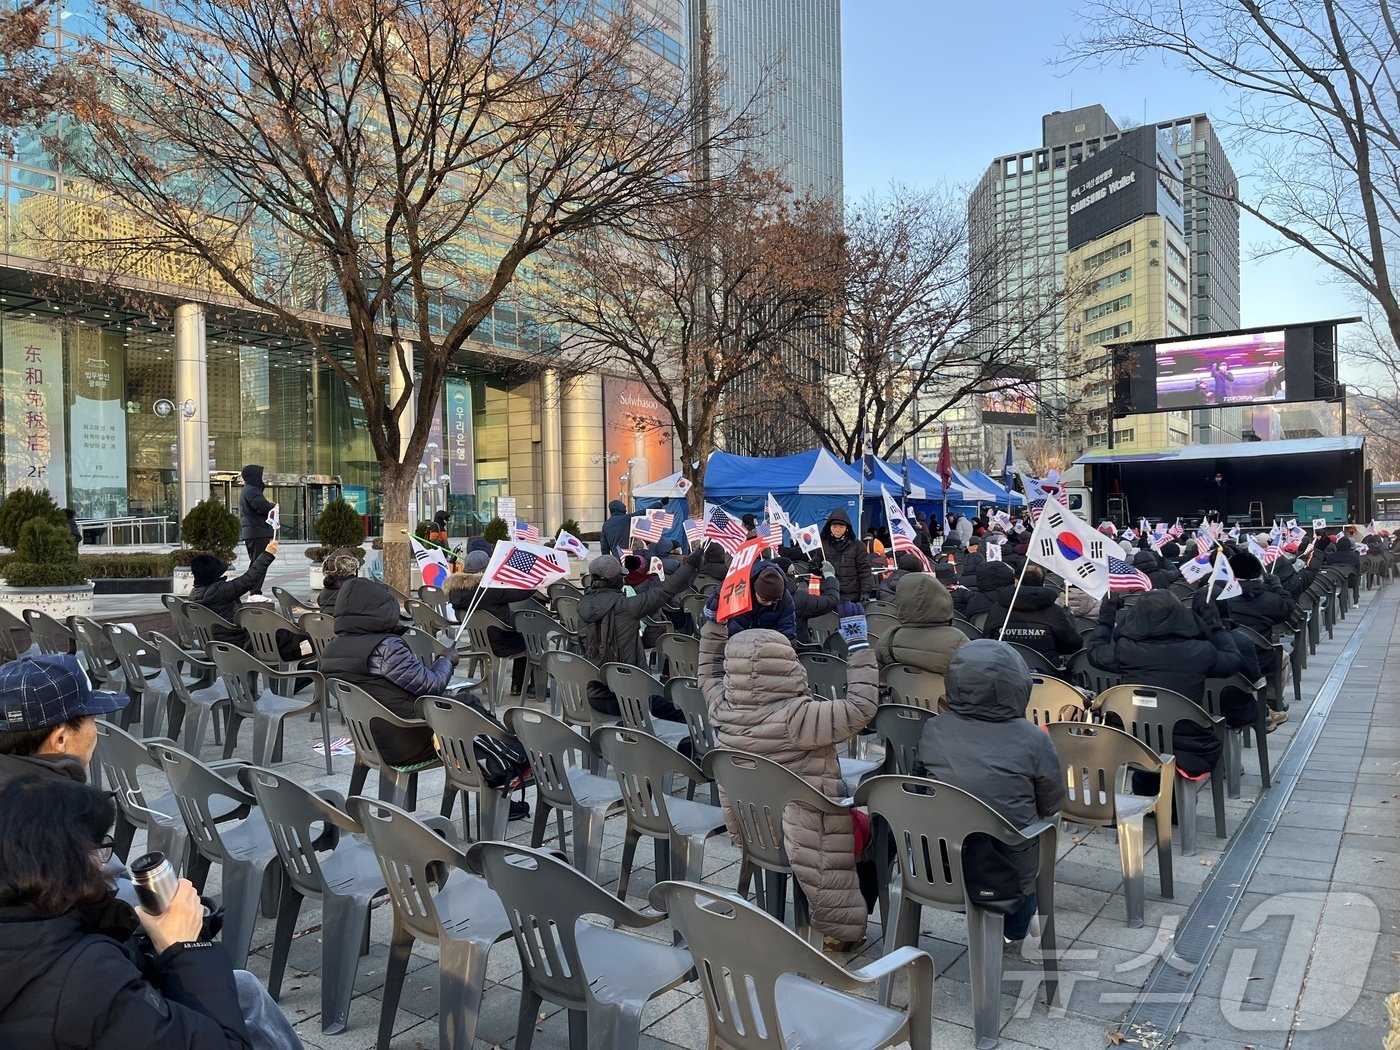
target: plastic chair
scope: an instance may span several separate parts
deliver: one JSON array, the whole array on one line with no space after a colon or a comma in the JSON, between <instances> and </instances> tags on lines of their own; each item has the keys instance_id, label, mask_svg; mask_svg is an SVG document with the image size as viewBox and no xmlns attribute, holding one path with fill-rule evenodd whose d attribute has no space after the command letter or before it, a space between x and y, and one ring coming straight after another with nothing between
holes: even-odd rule
<instances>
[{"instance_id":1,"label":"plastic chair","mask_svg":"<svg viewBox=\"0 0 1400 1050\"><path fill-rule=\"evenodd\" d=\"M31 634L34 643L42 654L75 654L77 648L76 637L69 627L40 610L27 608L22 610L21 615Z\"/></svg>"},{"instance_id":2,"label":"plastic chair","mask_svg":"<svg viewBox=\"0 0 1400 1050\"><path fill-rule=\"evenodd\" d=\"M1301 678L1296 674L1297 667L1294 658L1294 643L1268 638L1253 629L1236 625L1231 633L1243 633L1252 641L1262 658L1266 655L1270 657L1272 664L1271 672L1266 676L1266 697L1271 707L1284 711L1288 706L1287 688L1291 679L1295 702L1301 705Z\"/></svg>"},{"instance_id":3,"label":"plastic chair","mask_svg":"<svg viewBox=\"0 0 1400 1050\"><path fill-rule=\"evenodd\" d=\"M553 599L553 603L555 614L562 626L573 636L578 636L580 625L578 610L580 596L568 594L562 594Z\"/></svg>"},{"instance_id":4,"label":"plastic chair","mask_svg":"<svg viewBox=\"0 0 1400 1050\"><path fill-rule=\"evenodd\" d=\"M282 657L277 639L278 631L286 631L296 635L299 631L296 624L276 611L263 605L248 605L239 610L236 618L237 624L245 630L248 636L248 651L258 660L276 671L289 671L310 662L299 658L287 660ZM290 695L295 687L295 676L283 676L273 682L274 691L281 695Z\"/></svg>"},{"instance_id":5,"label":"plastic chair","mask_svg":"<svg viewBox=\"0 0 1400 1050\"><path fill-rule=\"evenodd\" d=\"M875 730L884 743L885 757L883 772L901 775L912 775L919 745L926 723L935 716L935 712L927 708L898 704L881 704L877 709L874 721Z\"/></svg>"},{"instance_id":6,"label":"plastic chair","mask_svg":"<svg viewBox=\"0 0 1400 1050\"><path fill-rule=\"evenodd\" d=\"M579 655L555 650L545 653L542 659L542 666L548 681L551 700L557 700L560 717L569 725L581 727L589 733L594 725L615 721L616 717L597 712L588 704L587 693L589 682L601 680L601 674L596 665Z\"/></svg>"},{"instance_id":7,"label":"plastic chair","mask_svg":"<svg viewBox=\"0 0 1400 1050\"><path fill-rule=\"evenodd\" d=\"M968 620L959 616L955 616L952 622L952 626L960 631L970 640L981 639L983 635L980 629Z\"/></svg>"},{"instance_id":8,"label":"plastic chair","mask_svg":"<svg viewBox=\"0 0 1400 1050\"><path fill-rule=\"evenodd\" d=\"M444 767L445 777L442 815L449 818L458 795L462 796L462 828L464 841L471 841L469 800L474 797L476 801L478 840L500 840L506 837L509 818L508 789L494 788L487 784L476 758L473 742L478 736L503 741L512 739L505 730L463 701L446 697L429 696L419 699L422 716L434 732L434 747Z\"/></svg>"},{"instance_id":9,"label":"plastic chair","mask_svg":"<svg viewBox=\"0 0 1400 1050\"><path fill-rule=\"evenodd\" d=\"M196 650L197 644L188 616L188 610L190 603L186 598L173 594L162 594L161 599L171 619L171 633L179 646L188 651Z\"/></svg>"},{"instance_id":10,"label":"plastic chair","mask_svg":"<svg viewBox=\"0 0 1400 1050\"><path fill-rule=\"evenodd\" d=\"M236 970L245 967L261 899L270 904L278 898L281 867L272 837L252 795L187 753L161 741L149 741L146 746L169 779L174 797L195 850L186 875L201 893L212 863L220 864L222 900L225 913L222 940ZM225 823L229 816L241 818L236 824Z\"/></svg>"},{"instance_id":11,"label":"plastic chair","mask_svg":"<svg viewBox=\"0 0 1400 1050\"><path fill-rule=\"evenodd\" d=\"M891 602L875 600L864 603L863 608L867 616L874 615L880 615L897 616L897 609L895 604Z\"/></svg>"},{"instance_id":12,"label":"plastic chair","mask_svg":"<svg viewBox=\"0 0 1400 1050\"><path fill-rule=\"evenodd\" d=\"M1072 682L1096 696L1121 683L1121 677L1118 673L1100 669L1090 661L1088 649L1084 649L1066 658L1066 665Z\"/></svg>"},{"instance_id":13,"label":"plastic chair","mask_svg":"<svg viewBox=\"0 0 1400 1050\"><path fill-rule=\"evenodd\" d=\"M512 614L513 628L523 637L526 647L526 671L522 686L522 697L527 689L538 698L542 699L545 694L541 691L542 669L542 659L548 651L563 648L571 648L577 637L572 637L558 621L538 609L520 609Z\"/></svg>"},{"instance_id":14,"label":"plastic chair","mask_svg":"<svg viewBox=\"0 0 1400 1050\"><path fill-rule=\"evenodd\" d=\"M327 691L340 709L356 751L356 758L352 771L348 795L361 794L371 769L378 774L378 797L411 810L416 806L418 773L441 766L440 758L406 765L393 765L384 759L371 732L372 725L376 720L393 727L428 731L427 722L403 719L381 704L360 686L340 680L331 680L326 683Z\"/></svg>"},{"instance_id":15,"label":"plastic chair","mask_svg":"<svg viewBox=\"0 0 1400 1050\"><path fill-rule=\"evenodd\" d=\"M706 754L703 770L717 782L740 826L742 857L738 886L741 895L746 894L750 879L762 871L756 891L760 907L781 921L785 918L788 877L794 873L786 852L783 816L787 805L801 805L824 815L849 815L849 806L827 798L782 765L761 757L726 748L717 748ZM804 890L793 877L792 890L795 929L806 939L811 939L810 910Z\"/></svg>"},{"instance_id":16,"label":"plastic chair","mask_svg":"<svg viewBox=\"0 0 1400 1050\"><path fill-rule=\"evenodd\" d=\"M156 655L153 647L131 631L116 624L110 623L104 626L103 630L117 656L124 690L133 702L123 712L124 718L138 703L141 711L142 732L145 737L156 736L163 708L169 730L173 734L176 728L171 718L173 689L169 676L163 668L148 671L142 663L142 658Z\"/></svg>"},{"instance_id":17,"label":"plastic chair","mask_svg":"<svg viewBox=\"0 0 1400 1050\"><path fill-rule=\"evenodd\" d=\"M833 612L809 618L807 622L809 636L809 640L817 644L822 644L831 635L839 631L839 617Z\"/></svg>"},{"instance_id":18,"label":"plastic chair","mask_svg":"<svg viewBox=\"0 0 1400 1050\"><path fill-rule=\"evenodd\" d=\"M697 636L669 633L658 639L657 649L664 660L667 678L696 678L698 674L699 654L699 641Z\"/></svg>"},{"instance_id":19,"label":"plastic chair","mask_svg":"<svg viewBox=\"0 0 1400 1050\"><path fill-rule=\"evenodd\" d=\"M1111 725L1110 719L1116 717L1124 730L1158 753L1174 753L1173 734L1177 724L1184 721L1208 730L1220 739L1221 749L1215 768L1202 778L1191 779L1178 767L1174 787L1174 807L1181 832L1182 854L1188 857L1196 852L1197 805L1200 791L1208 783L1212 790L1216 833L1218 838L1228 838L1225 813L1225 764L1229 751L1226 726L1223 719L1211 716L1188 698L1169 690L1146 685L1122 685L1106 691L1096 701L1101 721ZM1187 791L1192 794L1188 808Z\"/></svg>"},{"instance_id":20,"label":"plastic chair","mask_svg":"<svg viewBox=\"0 0 1400 1050\"><path fill-rule=\"evenodd\" d=\"M321 612L314 611L303 613L297 621L298 629L310 639L313 659L319 662L334 636L334 619L332 615Z\"/></svg>"},{"instance_id":21,"label":"plastic chair","mask_svg":"<svg viewBox=\"0 0 1400 1050\"><path fill-rule=\"evenodd\" d=\"M336 804L277 772L247 765L239 771L239 782L256 797L282 865L283 875L267 987L274 1000L279 999L290 947L303 900L308 897L321 901L321 1032L334 1035L346 1029L360 955L367 944L372 900L386 892L385 881L373 851L363 837L363 828Z\"/></svg>"},{"instance_id":22,"label":"plastic chair","mask_svg":"<svg viewBox=\"0 0 1400 1050\"><path fill-rule=\"evenodd\" d=\"M448 618L443 611L417 598L410 598L404 604L404 610L414 627L437 639L451 637L455 634L458 625Z\"/></svg>"},{"instance_id":23,"label":"plastic chair","mask_svg":"<svg viewBox=\"0 0 1400 1050\"><path fill-rule=\"evenodd\" d=\"M546 586L546 596L552 604L562 597L582 598L582 591L570 581L558 580Z\"/></svg>"},{"instance_id":24,"label":"plastic chair","mask_svg":"<svg viewBox=\"0 0 1400 1050\"><path fill-rule=\"evenodd\" d=\"M316 611L317 607L314 603L303 601L286 589L278 586L272 586L271 590L280 614L289 621L295 622L303 615L312 611Z\"/></svg>"},{"instance_id":25,"label":"plastic chair","mask_svg":"<svg viewBox=\"0 0 1400 1050\"><path fill-rule=\"evenodd\" d=\"M446 594L441 588L426 584L417 588L416 594L417 600L422 602L446 618L449 604Z\"/></svg>"},{"instance_id":26,"label":"plastic chair","mask_svg":"<svg viewBox=\"0 0 1400 1050\"><path fill-rule=\"evenodd\" d=\"M902 705L921 708L936 714L939 708L939 702L945 700L946 686L944 676L924 669L902 664L893 664L885 667L881 676L890 689L893 697Z\"/></svg>"},{"instance_id":27,"label":"plastic chair","mask_svg":"<svg viewBox=\"0 0 1400 1050\"><path fill-rule=\"evenodd\" d=\"M698 637L698 633L704 622L703 608L708 601L708 595L701 593L688 593L679 598L678 603L683 613L689 617L693 634Z\"/></svg>"},{"instance_id":28,"label":"plastic chair","mask_svg":"<svg viewBox=\"0 0 1400 1050\"><path fill-rule=\"evenodd\" d=\"M1058 677L1032 672L1032 688L1026 711L1026 718L1038 726L1062 720L1062 711L1068 707L1087 714L1085 698L1079 690Z\"/></svg>"},{"instance_id":29,"label":"plastic chair","mask_svg":"<svg viewBox=\"0 0 1400 1050\"><path fill-rule=\"evenodd\" d=\"M650 697L665 694L665 687L657 678L645 670L626 664L610 662L600 668L605 684L616 696L624 723L662 740L672 747L677 747L681 742L689 740L689 731L686 724L652 718Z\"/></svg>"},{"instance_id":30,"label":"plastic chair","mask_svg":"<svg viewBox=\"0 0 1400 1050\"><path fill-rule=\"evenodd\" d=\"M914 948L898 948L860 970L849 971L802 940L776 920L732 893L703 886L668 881L654 886L649 897L654 907L667 913L676 931L684 938L698 976L707 1011L710 1046L746 1050L780 1050L786 1046L834 1046L833 1033L839 1033L841 1045L878 1050L907 1042L912 1050L932 1050L934 964L928 954ZM907 1010L896 1010L872 1001L862 990L903 970L910 975L910 994Z\"/></svg>"},{"instance_id":31,"label":"plastic chair","mask_svg":"<svg viewBox=\"0 0 1400 1050\"><path fill-rule=\"evenodd\" d=\"M195 638L195 647L206 652L211 644L216 640L213 632L216 628L228 632L240 632L239 626L224 619L206 607L196 602L188 602L186 606L186 617Z\"/></svg>"},{"instance_id":32,"label":"plastic chair","mask_svg":"<svg viewBox=\"0 0 1400 1050\"><path fill-rule=\"evenodd\" d=\"M479 662L483 667L483 679L487 682L489 703L493 711L498 710L507 687L505 677L515 660L523 657L498 657L492 652L488 630L494 628L505 632L513 629L491 614L478 609L467 619L462 632L468 639L473 662Z\"/></svg>"},{"instance_id":33,"label":"plastic chair","mask_svg":"<svg viewBox=\"0 0 1400 1050\"><path fill-rule=\"evenodd\" d=\"M1128 923L1131 928L1142 927L1145 900L1143 870L1145 817L1153 817L1156 831L1159 874L1162 896L1173 898L1171 822L1175 760L1170 754L1157 753L1130 734L1108 726L1058 722L1046 727L1056 748L1066 786L1066 798L1060 814L1065 820L1093 827L1114 827L1117 831ZM1128 781L1132 767L1160 775L1157 796L1137 796L1128 791Z\"/></svg>"},{"instance_id":34,"label":"plastic chair","mask_svg":"<svg viewBox=\"0 0 1400 1050\"><path fill-rule=\"evenodd\" d=\"M691 744L691 757L698 763L702 761L705 754L717 744L716 734L709 716L708 706L695 678L691 677L672 677L666 684L666 697L681 710L685 717Z\"/></svg>"},{"instance_id":35,"label":"plastic chair","mask_svg":"<svg viewBox=\"0 0 1400 1050\"><path fill-rule=\"evenodd\" d=\"M69 627L93 689L126 692L125 680L119 659L106 657L107 638L103 626L86 617L72 616L69 620ZM123 711L124 725L128 723L134 712L129 706ZM131 699L139 701L139 696Z\"/></svg>"},{"instance_id":36,"label":"plastic chair","mask_svg":"<svg viewBox=\"0 0 1400 1050\"><path fill-rule=\"evenodd\" d=\"M856 796L857 804L865 805L892 830L902 881L894 918L885 938L885 953L907 946L917 948L923 907L963 913L966 917L973 1004L973 1033L978 1050L990 1050L998 1044L1004 915L974 901L965 880L962 856L968 837L978 833L1010 846L1037 845L1039 860L1036 887L1047 1003L1053 1003L1057 993L1057 951L1054 922L1054 895L1057 836L1055 824L1041 821L1019 830L979 799L954 785L913 777L877 777L862 785ZM881 1001L888 1004L893 978L886 977L881 986Z\"/></svg>"},{"instance_id":37,"label":"plastic chair","mask_svg":"<svg viewBox=\"0 0 1400 1050\"><path fill-rule=\"evenodd\" d=\"M1019 643L1010 642L1011 647L1021 656L1031 674L1037 674L1054 676L1063 672L1063 668L1039 651Z\"/></svg>"},{"instance_id":38,"label":"plastic chair","mask_svg":"<svg viewBox=\"0 0 1400 1050\"><path fill-rule=\"evenodd\" d=\"M872 613L871 606L875 603L865 606L867 621L867 633L870 639L877 640L901 626L899 619L892 611L888 613Z\"/></svg>"},{"instance_id":39,"label":"plastic chair","mask_svg":"<svg viewBox=\"0 0 1400 1050\"><path fill-rule=\"evenodd\" d=\"M1204 683L1202 705L1212 715L1221 716L1220 698L1225 688L1234 688L1252 695L1255 700L1256 719L1252 729L1236 728L1230 730L1227 740L1226 768L1234 798L1239 796L1239 771L1242 764L1242 750L1252 745L1257 752L1262 791L1272 785L1270 760L1268 750L1267 706L1262 697L1264 679L1252 683L1244 674L1237 674L1222 678L1207 678Z\"/></svg>"},{"instance_id":40,"label":"plastic chair","mask_svg":"<svg viewBox=\"0 0 1400 1050\"><path fill-rule=\"evenodd\" d=\"M5 663L18 659L21 654L14 634L16 630L27 630L27 626L17 617L7 609L0 609L0 663Z\"/></svg>"},{"instance_id":41,"label":"plastic chair","mask_svg":"<svg viewBox=\"0 0 1400 1050\"><path fill-rule=\"evenodd\" d=\"M544 712L514 706L503 713L506 725L526 749L532 765L537 793L531 844L537 848L542 845L551 809L556 811L559 849L567 852L564 810L572 812L574 839L574 865L594 881L600 875L604 821L609 814L623 809L622 791L616 780L590 772L591 759L595 754L590 740L581 736L562 721Z\"/></svg>"},{"instance_id":42,"label":"plastic chair","mask_svg":"<svg viewBox=\"0 0 1400 1050\"><path fill-rule=\"evenodd\" d=\"M153 633L151 637L167 679L171 684L167 721L171 736L181 742L185 750L197 758L201 757L204 737L211 722L214 728L216 746L221 741L220 715L226 715L229 704L227 689L217 677L217 668L212 660L204 660L179 646L175 641L160 633ZM199 673L186 676L186 668Z\"/></svg>"},{"instance_id":43,"label":"plastic chair","mask_svg":"<svg viewBox=\"0 0 1400 1050\"><path fill-rule=\"evenodd\" d=\"M161 766L147 749L146 744L112 723L98 718L96 725L98 739L94 760L113 795L117 806L117 816L113 832L113 854L127 861L137 828L146 830L146 850L163 852L178 871L185 866L188 849L188 836L173 794L168 791L158 796L150 796L141 784L141 771L145 768L161 772Z\"/></svg>"},{"instance_id":44,"label":"plastic chair","mask_svg":"<svg viewBox=\"0 0 1400 1050\"><path fill-rule=\"evenodd\" d=\"M657 913L636 911L564 862L544 851L495 842L478 843L468 850L469 862L482 870L489 885L499 895L509 918L523 972L515 1048L530 1050L543 1001L547 1000L569 1010L570 1046L594 1050L631 1050L639 1045L642 1012L648 1001L686 981L692 964L689 952L625 930L649 928L665 918ZM584 920L591 914L611 922L609 927Z\"/></svg>"},{"instance_id":45,"label":"plastic chair","mask_svg":"<svg viewBox=\"0 0 1400 1050\"><path fill-rule=\"evenodd\" d=\"M847 665L844 659L826 653L805 652L798 655L799 662L806 673L810 690L814 696L823 699L842 699L847 693Z\"/></svg>"},{"instance_id":46,"label":"plastic chair","mask_svg":"<svg viewBox=\"0 0 1400 1050\"><path fill-rule=\"evenodd\" d=\"M445 1050L469 1050L473 1046L486 982L486 968L491 947L512 933L500 897L470 868L465 853L404 810L388 802L355 797L348 800L349 814L362 826L378 860L393 910L394 922L383 992L377 1043L378 1050L388 1050L414 940L438 946L438 1046Z\"/></svg>"},{"instance_id":47,"label":"plastic chair","mask_svg":"<svg viewBox=\"0 0 1400 1050\"><path fill-rule=\"evenodd\" d=\"M210 654L228 694L230 707L224 750L224 758L232 757L242 723L251 718L253 725L253 765L266 766L282 761L283 721L288 716L306 712L319 713L326 771L328 775L332 772L329 730L326 715L326 683L322 675L315 671L276 671L241 649L227 643L211 642ZM313 688L310 699L279 695L260 687L259 678L269 683L297 677L309 677Z\"/></svg>"},{"instance_id":48,"label":"plastic chair","mask_svg":"<svg viewBox=\"0 0 1400 1050\"><path fill-rule=\"evenodd\" d=\"M626 726L603 726L592 733L592 745L612 767L622 791L627 820L617 897L625 901L638 840L644 836L654 840L656 880L678 877L686 881L702 881L704 842L725 829L725 812L718 806L670 796L667 789L675 775L687 778L692 785L709 783L700 767L660 740Z\"/></svg>"}]
</instances>

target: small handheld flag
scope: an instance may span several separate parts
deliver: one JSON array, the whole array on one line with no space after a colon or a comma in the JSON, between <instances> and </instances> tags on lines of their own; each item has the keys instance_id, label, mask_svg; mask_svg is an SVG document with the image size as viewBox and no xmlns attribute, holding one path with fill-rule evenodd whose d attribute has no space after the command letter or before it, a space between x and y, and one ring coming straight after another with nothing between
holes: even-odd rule
<instances>
[{"instance_id":1,"label":"small handheld flag","mask_svg":"<svg viewBox=\"0 0 1400 1050\"><path fill-rule=\"evenodd\" d=\"M267 523L274 531L274 538L280 527L280 504L274 504L266 519Z\"/></svg>"},{"instance_id":2,"label":"small handheld flag","mask_svg":"<svg viewBox=\"0 0 1400 1050\"><path fill-rule=\"evenodd\" d=\"M441 550L435 547L426 547L415 536L410 536L412 553L421 578L424 585L436 587L441 587L450 571L447 561Z\"/></svg>"},{"instance_id":3,"label":"small handheld flag","mask_svg":"<svg viewBox=\"0 0 1400 1050\"><path fill-rule=\"evenodd\" d=\"M1152 590L1151 580L1141 571L1123 559L1109 555L1107 563L1111 590L1122 592L1143 592Z\"/></svg>"},{"instance_id":4,"label":"small handheld flag","mask_svg":"<svg viewBox=\"0 0 1400 1050\"><path fill-rule=\"evenodd\" d=\"M726 513L716 505L710 515L705 527L704 540L715 542L731 554L735 554L746 542L746 532L740 520Z\"/></svg>"},{"instance_id":5,"label":"small handheld flag","mask_svg":"<svg viewBox=\"0 0 1400 1050\"><path fill-rule=\"evenodd\" d=\"M931 572L932 568L923 552L915 544L912 530L897 504L883 485L881 490L884 501L892 543L896 553L910 553L916 556L922 565L925 572Z\"/></svg>"},{"instance_id":6,"label":"small handheld flag","mask_svg":"<svg viewBox=\"0 0 1400 1050\"><path fill-rule=\"evenodd\" d=\"M699 519L687 518L683 524L685 535L689 544L693 549L699 546L704 542L705 522Z\"/></svg>"},{"instance_id":7,"label":"small handheld flag","mask_svg":"<svg viewBox=\"0 0 1400 1050\"><path fill-rule=\"evenodd\" d=\"M561 530L554 544L554 549L562 551L580 559L586 559L588 555L587 547L582 541L565 530Z\"/></svg>"},{"instance_id":8,"label":"small handheld flag","mask_svg":"<svg viewBox=\"0 0 1400 1050\"><path fill-rule=\"evenodd\" d=\"M1026 553L1029 559L1055 572L1090 595L1101 598L1108 593L1110 586L1105 537L1066 509L1057 501L1047 501L1030 537Z\"/></svg>"},{"instance_id":9,"label":"small handheld flag","mask_svg":"<svg viewBox=\"0 0 1400 1050\"><path fill-rule=\"evenodd\" d=\"M484 572L480 586L484 588L508 588L533 589L568 574L567 558L563 551L524 542L499 541Z\"/></svg>"},{"instance_id":10,"label":"small handheld flag","mask_svg":"<svg viewBox=\"0 0 1400 1050\"><path fill-rule=\"evenodd\" d=\"M541 538L539 528L527 522L517 520L515 524L515 534L518 539L533 543L538 543Z\"/></svg>"},{"instance_id":11,"label":"small handheld flag","mask_svg":"<svg viewBox=\"0 0 1400 1050\"><path fill-rule=\"evenodd\" d=\"M801 549L806 553L821 549L822 545L820 527L814 524L800 528L796 535L796 540Z\"/></svg>"},{"instance_id":12,"label":"small handheld flag","mask_svg":"<svg viewBox=\"0 0 1400 1050\"><path fill-rule=\"evenodd\" d=\"M1207 601L1218 599L1227 600L1242 594L1242 589L1236 578L1233 570L1222 550L1217 552L1208 587ZM1217 584L1221 585L1219 591L1214 591Z\"/></svg>"},{"instance_id":13,"label":"small handheld flag","mask_svg":"<svg viewBox=\"0 0 1400 1050\"><path fill-rule=\"evenodd\" d=\"M1195 558L1181 563L1179 569L1182 576L1188 583L1195 583L1211 572L1212 565L1209 553L1199 555Z\"/></svg>"},{"instance_id":14,"label":"small handheld flag","mask_svg":"<svg viewBox=\"0 0 1400 1050\"><path fill-rule=\"evenodd\" d=\"M662 537L665 528L658 520L645 516L631 518L630 537L637 540L642 544L656 544Z\"/></svg>"}]
</instances>

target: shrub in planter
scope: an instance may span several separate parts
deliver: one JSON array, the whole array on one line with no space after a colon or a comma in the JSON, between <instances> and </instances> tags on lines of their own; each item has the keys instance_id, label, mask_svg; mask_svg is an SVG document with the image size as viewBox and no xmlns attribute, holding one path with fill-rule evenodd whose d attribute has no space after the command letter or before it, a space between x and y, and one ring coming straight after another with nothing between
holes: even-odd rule
<instances>
[{"instance_id":1,"label":"shrub in planter","mask_svg":"<svg viewBox=\"0 0 1400 1050\"><path fill-rule=\"evenodd\" d=\"M227 510L219 500L211 498L194 506L183 520L181 526L182 547L171 555L174 565L187 566L197 553L212 553L225 562L232 562L241 531L238 515Z\"/></svg>"},{"instance_id":2,"label":"shrub in planter","mask_svg":"<svg viewBox=\"0 0 1400 1050\"><path fill-rule=\"evenodd\" d=\"M88 578L93 579L157 579L171 576L174 558L170 555L139 553L116 553L95 555L79 555L79 562Z\"/></svg>"},{"instance_id":3,"label":"shrub in planter","mask_svg":"<svg viewBox=\"0 0 1400 1050\"><path fill-rule=\"evenodd\" d=\"M492 543L501 541L509 538L509 529L505 521L499 517L494 517L486 524L482 534L483 538Z\"/></svg>"},{"instance_id":4,"label":"shrub in planter","mask_svg":"<svg viewBox=\"0 0 1400 1050\"><path fill-rule=\"evenodd\" d=\"M365 554L363 545L365 537L364 521L355 508L343 499L338 499L329 502L316 519L313 529L319 541L318 545L309 547L304 551L307 558L318 564L333 550L342 547L350 547L362 562Z\"/></svg>"},{"instance_id":5,"label":"shrub in planter","mask_svg":"<svg viewBox=\"0 0 1400 1050\"><path fill-rule=\"evenodd\" d=\"M24 523L19 532L15 559L6 566L5 578L10 587L68 587L86 583L89 579L77 559L76 544L60 514L60 523L44 517L34 518Z\"/></svg>"},{"instance_id":6,"label":"shrub in planter","mask_svg":"<svg viewBox=\"0 0 1400 1050\"><path fill-rule=\"evenodd\" d=\"M0 544L13 550L17 550L23 525L32 520L47 521L63 527L67 531L66 518L49 493L25 488L19 488L12 491L0 505Z\"/></svg>"},{"instance_id":7,"label":"shrub in planter","mask_svg":"<svg viewBox=\"0 0 1400 1050\"><path fill-rule=\"evenodd\" d=\"M581 527L577 520L571 518L567 518L562 522L560 527L562 531L566 531L576 537L581 538Z\"/></svg>"}]
</instances>

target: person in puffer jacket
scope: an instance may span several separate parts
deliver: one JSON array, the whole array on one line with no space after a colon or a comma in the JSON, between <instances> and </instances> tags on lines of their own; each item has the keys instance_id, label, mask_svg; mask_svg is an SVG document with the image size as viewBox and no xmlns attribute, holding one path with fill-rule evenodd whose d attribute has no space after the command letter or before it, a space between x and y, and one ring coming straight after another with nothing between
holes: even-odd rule
<instances>
[{"instance_id":1,"label":"person in puffer jacket","mask_svg":"<svg viewBox=\"0 0 1400 1050\"><path fill-rule=\"evenodd\" d=\"M866 635L863 609L854 603L842 603L837 610L849 652L847 693L839 700L813 698L806 675L790 642L778 632L756 629L730 636L725 626L707 618L701 631L698 677L720 747L742 750L780 763L830 799L845 797L849 786L842 783L837 748L871 722L878 705L878 669ZM852 818L847 814L823 815L794 804L783 813L782 823L786 849L798 883L810 902L812 926L836 942L851 946L863 938L868 914L857 875ZM737 839L740 826L724 798L729 833Z\"/></svg>"},{"instance_id":2,"label":"person in puffer jacket","mask_svg":"<svg viewBox=\"0 0 1400 1050\"><path fill-rule=\"evenodd\" d=\"M357 684L389 710L403 719L418 720L417 698L445 693L457 662L456 650L428 666L419 660L402 636L407 627L400 622L398 602L381 582L356 577L343 584L334 611L335 634L323 653L320 667L326 678ZM371 733L385 760L394 765L409 765L435 758L430 727L404 729L374 722Z\"/></svg>"},{"instance_id":3,"label":"person in puffer jacket","mask_svg":"<svg viewBox=\"0 0 1400 1050\"><path fill-rule=\"evenodd\" d=\"M1133 567L1144 573L1151 581L1153 589L1166 589L1174 582L1183 578L1179 571L1166 565L1158 554L1150 549L1141 549L1134 553L1131 560Z\"/></svg>"},{"instance_id":4,"label":"person in puffer jacket","mask_svg":"<svg viewBox=\"0 0 1400 1050\"><path fill-rule=\"evenodd\" d=\"M875 584L871 571L871 559L864 546L852 533L850 520L844 509L837 507L830 512L821 531L822 554L834 569L843 602L857 602L873 591Z\"/></svg>"},{"instance_id":5,"label":"person in puffer jacket","mask_svg":"<svg viewBox=\"0 0 1400 1050\"><path fill-rule=\"evenodd\" d=\"M910 573L901 581L896 595L895 604L900 626L886 633L876 644L876 658L882 667L897 664L911 665L934 673L945 674L954 655L967 640L963 632L951 626L954 615L954 602L947 589L934 577L926 573Z\"/></svg>"},{"instance_id":6,"label":"person in puffer jacket","mask_svg":"<svg viewBox=\"0 0 1400 1050\"><path fill-rule=\"evenodd\" d=\"M992 561L985 561L977 566L975 572L965 574L963 578L964 586L968 586L971 592L963 615L969 618L991 610L996 603L994 596L1002 587L1015 585L1017 575L1008 563Z\"/></svg>"},{"instance_id":7,"label":"person in puffer jacket","mask_svg":"<svg viewBox=\"0 0 1400 1050\"><path fill-rule=\"evenodd\" d=\"M925 571L923 562L915 555L908 552L900 553L896 560L896 569L879 582L877 594L877 599L884 602L893 603L895 599L897 586L904 577L911 573L920 573Z\"/></svg>"}]
</instances>

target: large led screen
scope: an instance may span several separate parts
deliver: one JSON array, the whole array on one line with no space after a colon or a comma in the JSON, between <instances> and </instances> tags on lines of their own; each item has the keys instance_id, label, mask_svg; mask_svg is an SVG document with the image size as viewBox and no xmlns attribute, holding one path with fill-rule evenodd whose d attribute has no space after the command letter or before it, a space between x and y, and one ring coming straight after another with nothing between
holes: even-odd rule
<instances>
[{"instance_id":1,"label":"large led screen","mask_svg":"<svg viewBox=\"0 0 1400 1050\"><path fill-rule=\"evenodd\" d=\"M1286 400L1285 377L1285 332L1277 331L1161 343L1156 348L1156 398L1158 410L1166 410Z\"/></svg>"}]
</instances>

